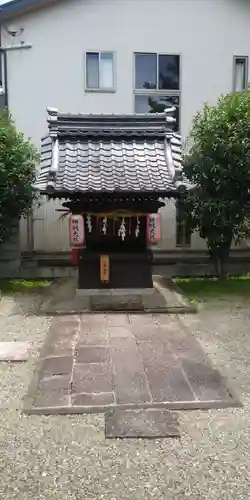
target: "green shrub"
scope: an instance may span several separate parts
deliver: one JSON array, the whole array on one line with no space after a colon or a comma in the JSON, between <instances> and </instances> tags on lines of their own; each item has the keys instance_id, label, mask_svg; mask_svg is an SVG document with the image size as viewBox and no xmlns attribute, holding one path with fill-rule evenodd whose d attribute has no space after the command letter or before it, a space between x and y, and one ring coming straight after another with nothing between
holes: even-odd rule
<instances>
[{"instance_id":1,"label":"green shrub","mask_svg":"<svg viewBox=\"0 0 250 500\"><path fill-rule=\"evenodd\" d=\"M192 231L198 231L201 237L205 239L211 256L214 262L217 275L223 276L232 241L238 241L249 235L249 199L250 177L250 89L240 93L233 93L220 97L216 106L205 105L202 111L198 113L194 120L189 140L189 150L184 160L184 168L186 177L198 187L183 197L183 216Z\"/></svg>"},{"instance_id":2,"label":"green shrub","mask_svg":"<svg viewBox=\"0 0 250 500\"><path fill-rule=\"evenodd\" d=\"M39 158L38 152L29 139L25 139L24 135L16 130L15 125L8 112L5 110L0 113L0 243L9 237L18 220L24 215L28 213L36 196L33 186L35 178L35 168Z\"/></svg>"}]
</instances>

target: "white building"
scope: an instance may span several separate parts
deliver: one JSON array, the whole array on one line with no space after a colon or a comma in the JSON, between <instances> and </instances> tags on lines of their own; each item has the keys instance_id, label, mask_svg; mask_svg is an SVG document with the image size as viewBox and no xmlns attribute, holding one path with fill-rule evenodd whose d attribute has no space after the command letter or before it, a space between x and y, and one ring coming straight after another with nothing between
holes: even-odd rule
<instances>
[{"instance_id":1,"label":"white building","mask_svg":"<svg viewBox=\"0 0 250 500\"><path fill-rule=\"evenodd\" d=\"M129 114L135 112L148 112L152 106L155 110L162 110L168 103L176 106L177 127L184 139L188 134L193 117L206 101L214 104L220 94L245 88L248 81L248 60L250 53L250 2L245 0L28 0L14 0L2 6L1 17L2 72L1 76L2 88L1 103L8 105L17 126L39 146L41 137L47 132L46 107L51 106L65 112ZM45 201L34 213L33 228L23 220L21 226L21 238L22 250L33 249L37 251L60 251L68 249L68 237L67 222L59 219L60 215L55 209L59 207L59 203ZM160 249L177 250L190 245L193 250L205 248L204 242L195 234L190 240L176 224L176 210L174 202L169 202L163 210L163 235Z\"/></svg>"}]
</instances>

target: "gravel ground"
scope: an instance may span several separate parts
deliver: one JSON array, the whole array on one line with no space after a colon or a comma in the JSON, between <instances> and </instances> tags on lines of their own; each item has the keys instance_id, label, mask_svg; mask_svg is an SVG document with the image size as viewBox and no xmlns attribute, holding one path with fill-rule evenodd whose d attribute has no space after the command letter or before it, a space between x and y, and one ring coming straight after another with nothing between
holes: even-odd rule
<instances>
[{"instance_id":1,"label":"gravel ground","mask_svg":"<svg viewBox=\"0 0 250 500\"><path fill-rule=\"evenodd\" d=\"M233 500L250 500L250 338L249 325L250 303L223 302L205 305L198 315L183 316L179 319L194 333L217 366L232 380L244 403L244 408L204 412L179 412L182 436L180 440L129 440L105 441L104 436L104 416L74 416L52 417L26 416L21 413L21 400L25 393L31 377L36 354L48 331L49 319L36 317L25 313L32 312L31 301L35 302L35 296L21 299L5 298L0 302L0 341L8 341L12 339L23 341L31 339L34 343L34 357L30 362L21 364L0 363L0 498L7 500L27 500L31 499L58 500L106 499L111 500L145 500L149 499L166 500L180 499Z\"/></svg>"}]
</instances>

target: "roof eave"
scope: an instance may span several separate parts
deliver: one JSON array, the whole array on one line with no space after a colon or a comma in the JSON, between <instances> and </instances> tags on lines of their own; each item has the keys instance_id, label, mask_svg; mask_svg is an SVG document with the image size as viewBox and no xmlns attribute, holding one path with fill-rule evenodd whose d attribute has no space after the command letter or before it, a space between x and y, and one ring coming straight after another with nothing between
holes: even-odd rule
<instances>
[{"instance_id":1,"label":"roof eave","mask_svg":"<svg viewBox=\"0 0 250 500\"><path fill-rule=\"evenodd\" d=\"M136 197L141 198L145 197L160 198L178 198L181 194L179 189L168 190L156 191L131 191L127 192L123 191L101 191L103 192L95 191L84 191L86 192L78 191L59 191L45 188L41 190L39 187L36 187L37 191L39 191L40 195L47 196L54 199L70 199L75 198L80 196L84 196L84 200L92 198L106 198L111 197L132 198Z\"/></svg>"},{"instance_id":2,"label":"roof eave","mask_svg":"<svg viewBox=\"0 0 250 500\"><path fill-rule=\"evenodd\" d=\"M8 3L1 6L0 11L0 22L2 22L36 10L56 2L59 0L13 0Z\"/></svg>"}]
</instances>

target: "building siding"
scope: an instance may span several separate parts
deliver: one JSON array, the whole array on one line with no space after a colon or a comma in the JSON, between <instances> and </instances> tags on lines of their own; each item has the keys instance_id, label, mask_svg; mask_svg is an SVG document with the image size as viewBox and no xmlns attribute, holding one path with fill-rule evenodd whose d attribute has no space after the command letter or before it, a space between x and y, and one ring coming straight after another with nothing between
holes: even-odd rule
<instances>
[{"instance_id":1,"label":"building siding","mask_svg":"<svg viewBox=\"0 0 250 500\"><path fill-rule=\"evenodd\" d=\"M47 132L46 115L46 106L52 106L67 112L100 113L130 113L134 111L133 79L134 75L134 52L148 52L181 54L181 132L184 138L188 135L193 117L206 101L214 104L219 95L232 90L233 72L233 56L238 55L250 56L250 3L246 0L88 0L62 1L54 5L17 18L14 24L25 29L19 39L33 48L8 51L8 79L9 107L19 129L32 138L38 146L42 135ZM62 204L51 202L35 210L34 219L35 250L68 250L67 222L58 222L59 213L54 210ZM84 57L87 50L115 51L116 89L115 93L85 92L85 78ZM163 211L163 236L160 249L175 249L175 205L169 201ZM12 40L3 27L2 32L2 45L7 46L18 43L18 39ZM204 242L196 235L192 236L192 249L205 248ZM27 249L26 229L23 221L21 240L22 248Z\"/></svg>"}]
</instances>

